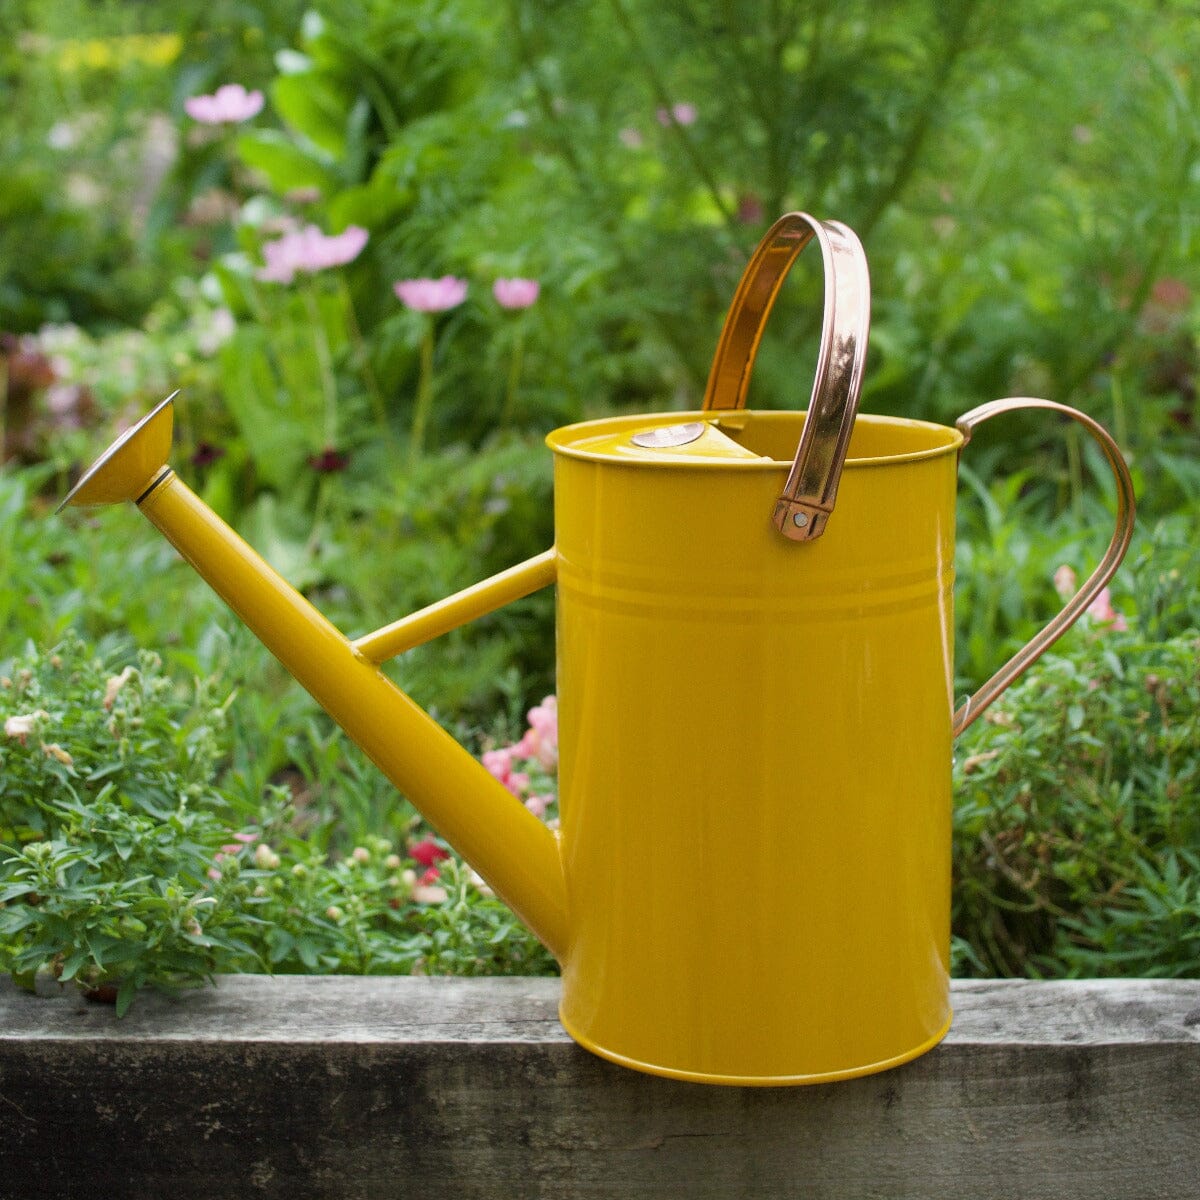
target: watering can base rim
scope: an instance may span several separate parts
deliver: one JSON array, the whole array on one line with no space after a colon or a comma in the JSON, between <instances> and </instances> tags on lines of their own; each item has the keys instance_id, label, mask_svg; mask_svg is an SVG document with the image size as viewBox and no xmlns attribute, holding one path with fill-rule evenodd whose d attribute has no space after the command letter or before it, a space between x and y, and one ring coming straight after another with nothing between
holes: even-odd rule
<instances>
[{"instance_id":1,"label":"watering can base rim","mask_svg":"<svg viewBox=\"0 0 1200 1200\"><path fill-rule=\"evenodd\" d=\"M679 1069L637 1059L607 1049L578 1032L566 1017L560 1003L558 1019L570 1037L584 1049L615 1064L649 1074L689 1082L728 1086L778 1087L785 1086L803 1086L842 1081L880 1073L905 1064L932 1050L947 1036L953 1021L953 1009L949 1010L947 1017L935 1034L915 1046L889 1058L834 1071L783 1075L729 1075Z\"/></svg>"}]
</instances>

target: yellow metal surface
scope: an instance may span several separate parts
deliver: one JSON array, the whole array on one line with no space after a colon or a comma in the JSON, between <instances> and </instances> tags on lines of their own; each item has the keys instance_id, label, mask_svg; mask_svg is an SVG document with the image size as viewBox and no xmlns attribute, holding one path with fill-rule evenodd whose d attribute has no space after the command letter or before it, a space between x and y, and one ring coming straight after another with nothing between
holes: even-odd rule
<instances>
[{"instance_id":1,"label":"yellow metal surface","mask_svg":"<svg viewBox=\"0 0 1200 1200\"><path fill-rule=\"evenodd\" d=\"M552 549L405 617L355 641L354 648L370 662L378 664L553 583L556 576L556 555Z\"/></svg>"},{"instance_id":2,"label":"yellow metal surface","mask_svg":"<svg viewBox=\"0 0 1200 1200\"><path fill-rule=\"evenodd\" d=\"M926 1050L948 1029L953 552L957 430L917 422L860 416L840 482L837 532L808 544L781 540L769 521L803 423L801 414L739 412L728 432L757 457L630 464L596 448L650 423L643 417L588 423L551 434L555 460L562 845L570 916L561 1017L576 1040L614 1061L664 1075L711 1082L779 1084L831 1080L882 1069ZM661 423L721 418L708 413L664 416Z\"/></svg>"},{"instance_id":3,"label":"yellow metal surface","mask_svg":"<svg viewBox=\"0 0 1200 1200\"><path fill-rule=\"evenodd\" d=\"M171 446L173 431L173 401L177 393L172 393L132 427L114 441L110 446L84 473L59 505L59 511L66 506L99 506L137 499L164 467Z\"/></svg>"}]
</instances>

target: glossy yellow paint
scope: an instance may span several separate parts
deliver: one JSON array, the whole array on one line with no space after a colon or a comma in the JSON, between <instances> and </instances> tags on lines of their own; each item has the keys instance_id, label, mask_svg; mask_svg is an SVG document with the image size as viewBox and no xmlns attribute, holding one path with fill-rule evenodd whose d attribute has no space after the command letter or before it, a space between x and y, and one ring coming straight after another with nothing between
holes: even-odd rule
<instances>
[{"instance_id":1,"label":"glossy yellow paint","mask_svg":"<svg viewBox=\"0 0 1200 1200\"><path fill-rule=\"evenodd\" d=\"M554 583L556 575L556 555L551 549L501 573L419 610L355 641L354 648L372 663L381 663L505 605Z\"/></svg>"},{"instance_id":2,"label":"glossy yellow paint","mask_svg":"<svg viewBox=\"0 0 1200 1200\"><path fill-rule=\"evenodd\" d=\"M560 429L547 439L555 454L562 847L570 918L560 1017L575 1040L613 1061L663 1075L717 1083L784 1084L840 1079L893 1066L930 1048L949 1028L949 949L953 555L957 430L919 422L860 415L826 536L806 544L781 538L769 521L804 420L801 414L740 412L621 418ZM649 425L715 421L739 449L689 457L685 448L632 453L627 439Z\"/></svg>"}]
</instances>

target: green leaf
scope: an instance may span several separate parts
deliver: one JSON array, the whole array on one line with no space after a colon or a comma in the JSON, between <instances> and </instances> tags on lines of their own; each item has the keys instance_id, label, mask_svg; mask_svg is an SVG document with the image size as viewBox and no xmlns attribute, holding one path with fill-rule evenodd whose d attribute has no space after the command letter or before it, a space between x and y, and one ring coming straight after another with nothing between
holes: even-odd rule
<instances>
[{"instance_id":1,"label":"green leaf","mask_svg":"<svg viewBox=\"0 0 1200 1200\"><path fill-rule=\"evenodd\" d=\"M313 187L326 191L335 189L339 183L330 158L315 147L303 148L282 132L274 130L257 130L242 134L237 141L237 152L245 164L263 173L277 192L285 193L294 189Z\"/></svg>"},{"instance_id":2,"label":"green leaf","mask_svg":"<svg viewBox=\"0 0 1200 1200\"><path fill-rule=\"evenodd\" d=\"M272 102L282 118L293 130L315 146L335 158L342 158L346 149L347 122L350 106L329 79L314 72L303 74L284 75L276 78L271 87Z\"/></svg>"},{"instance_id":3,"label":"green leaf","mask_svg":"<svg viewBox=\"0 0 1200 1200\"><path fill-rule=\"evenodd\" d=\"M127 1013L133 1002L138 986L136 978L131 976L122 980L118 992L115 1008L117 1019L122 1018Z\"/></svg>"},{"instance_id":4,"label":"green leaf","mask_svg":"<svg viewBox=\"0 0 1200 1200\"><path fill-rule=\"evenodd\" d=\"M59 977L61 982L66 982L72 979L78 971L88 960L89 956L86 950L77 949L66 959Z\"/></svg>"}]
</instances>

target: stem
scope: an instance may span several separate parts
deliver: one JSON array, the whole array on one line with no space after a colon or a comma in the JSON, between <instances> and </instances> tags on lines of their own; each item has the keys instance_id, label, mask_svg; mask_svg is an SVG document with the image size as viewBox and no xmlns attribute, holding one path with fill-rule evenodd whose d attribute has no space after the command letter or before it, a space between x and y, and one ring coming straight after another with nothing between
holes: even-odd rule
<instances>
[{"instance_id":1,"label":"stem","mask_svg":"<svg viewBox=\"0 0 1200 1200\"><path fill-rule=\"evenodd\" d=\"M391 442L392 436L387 420L385 401L370 360L369 352L358 321L352 294L343 276L339 274L338 281L344 301L349 330L361 372L381 434L386 441Z\"/></svg>"},{"instance_id":2,"label":"stem","mask_svg":"<svg viewBox=\"0 0 1200 1200\"><path fill-rule=\"evenodd\" d=\"M310 557L315 554L321 538L321 531L329 506L329 496L331 484L331 477L327 474L321 474L318 479L317 494L311 526L311 531L305 546L305 554Z\"/></svg>"},{"instance_id":3,"label":"stem","mask_svg":"<svg viewBox=\"0 0 1200 1200\"><path fill-rule=\"evenodd\" d=\"M0 467L7 460L7 424L8 402L8 384L9 374L7 357L0 357Z\"/></svg>"},{"instance_id":4,"label":"stem","mask_svg":"<svg viewBox=\"0 0 1200 1200\"><path fill-rule=\"evenodd\" d=\"M325 328L311 281L306 283L302 291L303 300L314 329L315 346L325 402L325 445L333 449L337 443L338 421L336 383L333 375L330 352Z\"/></svg>"},{"instance_id":5,"label":"stem","mask_svg":"<svg viewBox=\"0 0 1200 1200\"><path fill-rule=\"evenodd\" d=\"M1072 511L1077 522L1082 525L1084 519L1083 506L1083 474L1080 430L1074 425L1066 430L1068 465L1068 472Z\"/></svg>"},{"instance_id":6,"label":"stem","mask_svg":"<svg viewBox=\"0 0 1200 1200\"><path fill-rule=\"evenodd\" d=\"M1114 371L1111 382L1113 410L1113 435L1118 444L1128 452L1129 446L1129 437L1126 405L1120 380L1118 373Z\"/></svg>"},{"instance_id":7,"label":"stem","mask_svg":"<svg viewBox=\"0 0 1200 1200\"><path fill-rule=\"evenodd\" d=\"M511 420L515 405L515 401L523 362L523 352L525 332L524 321L518 325L514 343L508 378L505 398L500 417L500 427L507 427Z\"/></svg>"},{"instance_id":8,"label":"stem","mask_svg":"<svg viewBox=\"0 0 1200 1200\"><path fill-rule=\"evenodd\" d=\"M434 318L430 315L422 341L420 353L420 371L417 395L410 438L408 465L410 470L418 464L423 455L425 433L432 400L432 392L434 349Z\"/></svg>"}]
</instances>

